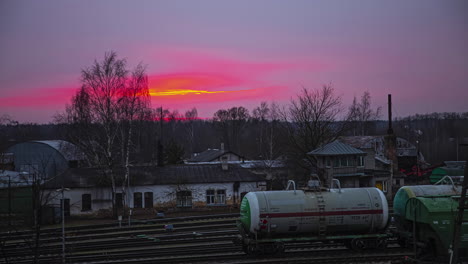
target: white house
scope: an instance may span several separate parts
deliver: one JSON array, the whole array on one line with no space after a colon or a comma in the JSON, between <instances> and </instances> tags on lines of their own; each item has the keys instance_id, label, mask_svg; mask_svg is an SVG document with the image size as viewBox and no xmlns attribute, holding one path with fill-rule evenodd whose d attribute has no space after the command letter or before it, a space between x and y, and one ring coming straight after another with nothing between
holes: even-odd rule
<instances>
[{"instance_id":1,"label":"white house","mask_svg":"<svg viewBox=\"0 0 468 264\"><path fill-rule=\"evenodd\" d=\"M116 195L116 207L121 208L127 204L135 210L162 210L182 208L197 208L219 206L237 206L246 192L264 190L266 185L265 179L236 164L222 164L187 164L161 167L153 166L135 166L130 168L130 187L126 195L122 191L122 187L118 185ZM112 208L112 194L110 186L110 180L102 170L94 168L72 168L63 174L63 186L68 189L64 193L65 201L65 209L70 215L91 214L103 209L108 210ZM55 181L47 187L52 192L58 191L61 187L62 183ZM123 168L115 169L115 175L119 176L118 182L122 182ZM60 206L60 197L52 201L53 205Z\"/></svg>"}]
</instances>

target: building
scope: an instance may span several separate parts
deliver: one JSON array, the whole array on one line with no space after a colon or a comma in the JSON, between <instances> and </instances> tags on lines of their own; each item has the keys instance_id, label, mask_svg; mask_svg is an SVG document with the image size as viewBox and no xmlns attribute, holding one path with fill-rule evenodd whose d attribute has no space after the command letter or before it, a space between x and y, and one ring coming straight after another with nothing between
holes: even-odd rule
<instances>
[{"instance_id":1,"label":"building","mask_svg":"<svg viewBox=\"0 0 468 264\"><path fill-rule=\"evenodd\" d=\"M241 156L233 152L228 150L224 150L224 148L222 144L221 149L208 149L200 153L194 154L194 157L188 160L187 159L187 163L211 162L226 162L241 161L245 159Z\"/></svg>"},{"instance_id":2,"label":"building","mask_svg":"<svg viewBox=\"0 0 468 264\"><path fill-rule=\"evenodd\" d=\"M84 155L74 144L61 140L47 140L45 141L30 141L16 144L7 149L7 153L11 153L13 156L14 170L20 172L26 172L39 178L45 179L55 177L69 168L76 168L80 162L84 160Z\"/></svg>"},{"instance_id":3,"label":"building","mask_svg":"<svg viewBox=\"0 0 468 264\"><path fill-rule=\"evenodd\" d=\"M381 170L386 170L388 171L391 165L391 160L388 156L385 141L385 136L348 136L344 137L340 137L340 141L341 141L349 145L367 152L368 154L367 163L375 163L375 165L368 168L372 169ZM417 148L417 147L405 139L400 137L396 137L396 149L395 153L397 157L398 167L403 173L412 171L417 164L425 164L424 156Z\"/></svg>"},{"instance_id":4,"label":"building","mask_svg":"<svg viewBox=\"0 0 468 264\"><path fill-rule=\"evenodd\" d=\"M267 190L284 190L290 177L291 173L285 161L280 159L276 159L274 160L254 160L244 161L238 164L244 168L248 169L252 172L263 177L267 183Z\"/></svg>"},{"instance_id":5,"label":"building","mask_svg":"<svg viewBox=\"0 0 468 264\"><path fill-rule=\"evenodd\" d=\"M341 182L341 187L349 188L362 187L360 183L360 178L366 176L364 172L364 160L366 156L366 153L360 150L336 140L321 147L311 151L307 154L315 157L317 161L317 171L323 175L322 179L326 179L325 185L331 186L332 179L337 179Z\"/></svg>"},{"instance_id":6,"label":"building","mask_svg":"<svg viewBox=\"0 0 468 264\"><path fill-rule=\"evenodd\" d=\"M136 212L140 211L171 210L183 210L181 209L238 206L243 196L250 191L264 190L266 184L263 178L236 164L229 164L225 166L218 164L188 164L183 165L174 165L162 167L152 166L135 166L130 168L130 186L127 197L122 191L121 186L118 186L116 194L116 206L121 209L127 204ZM96 213L100 210L110 210L112 206L112 193L109 180L103 171L95 168L72 168L65 172L63 186L68 189L65 193L65 207L67 214L75 215ZM61 187L61 183L52 182L46 187L52 192ZM115 175L123 176L123 168L115 170ZM61 201L57 198L51 203L59 206ZM118 177L121 183L122 177Z\"/></svg>"}]
</instances>

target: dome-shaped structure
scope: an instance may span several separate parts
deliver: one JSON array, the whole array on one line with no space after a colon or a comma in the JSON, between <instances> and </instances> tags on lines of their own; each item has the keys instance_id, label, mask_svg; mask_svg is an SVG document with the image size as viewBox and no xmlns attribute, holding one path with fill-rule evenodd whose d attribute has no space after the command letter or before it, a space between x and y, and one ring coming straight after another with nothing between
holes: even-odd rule
<instances>
[{"instance_id":1,"label":"dome-shaped structure","mask_svg":"<svg viewBox=\"0 0 468 264\"><path fill-rule=\"evenodd\" d=\"M68 168L77 166L78 162L84 159L84 154L76 146L69 142L61 140L48 140L44 141L32 141L15 144L6 151L13 154L14 164L15 170L21 172L27 172L31 174L34 174L41 178L46 178L53 177L63 172Z\"/></svg>"}]
</instances>

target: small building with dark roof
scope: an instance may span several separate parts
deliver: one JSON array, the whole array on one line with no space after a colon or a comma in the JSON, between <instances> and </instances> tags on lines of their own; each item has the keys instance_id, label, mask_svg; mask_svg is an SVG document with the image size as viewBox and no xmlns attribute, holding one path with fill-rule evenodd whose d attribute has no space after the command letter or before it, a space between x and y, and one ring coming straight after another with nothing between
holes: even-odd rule
<instances>
[{"instance_id":1,"label":"small building with dark roof","mask_svg":"<svg viewBox=\"0 0 468 264\"><path fill-rule=\"evenodd\" d=\"M237 164L229 164L225 166L218 164L185 164L183 165L173 165L161 167L155 166L136 166L130 167L130 188L123 194L121 184L123 180L124 168L119 168L114 171L117 179L116 204L117 208L129 207L137 211L142 210L174 210L186 208L201 208L223 206L238 206L241 200L246 193L251 191L264 190L266 184L264 178L251 172ZM94 213L101 209L110 210L112 206L112 193L109 180L104 171L96 168L70 168L63 175L63 187L70 189L65 192L65 203L69 205L71 215ZM52 181L47 184L47 188L52 192L62 186L62 181ZM52 202L59 206L60 200Z\"/></svg>"},{"instance_id":2,"label":"small building with dark roof","mask_svg":"<svg viewBox=\"0 0 468 264\"><path fill-rule=\"evenodd\" d=\"M337 140L315 149L306 154L313 156L317 159L317 171L321 172L323 177L326 181L325 185L331 186L332 179L337 179L341 182L341 187L360 187L360 177L365 176L364 169L364 159L366 153L349 145L343 143Z\"/></svg>"}]
</instances>

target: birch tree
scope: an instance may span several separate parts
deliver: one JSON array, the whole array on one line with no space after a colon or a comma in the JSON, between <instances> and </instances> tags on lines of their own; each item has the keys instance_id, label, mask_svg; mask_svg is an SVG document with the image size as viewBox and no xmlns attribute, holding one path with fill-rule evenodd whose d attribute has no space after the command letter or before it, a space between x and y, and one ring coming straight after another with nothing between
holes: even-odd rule
<instances>
[{"instance_id":1,"label":"birch tree","mask_svg":"<svg viewBox=\"0 0 468 264\"><path fill-rule=\"evenodd\" d=\"M88 165L101 168L110 181L113 213L117 213L115 206L115 194L117 190L117 186L121 185L123 194L125 195L129 177L129 167L131 162L132 138L135 121L143 119L148 112L149 104L148 80L145 71L145 67L140 64L129 74L125 59L118 59L115 52L105 53L104 59L100 62L96 60L91 66L82 70L81 75L81 87L72 99L71 105L67 106L64 114L57 118L59 122L69 124L68 139L82 148L87 156ZM116 175L115 169L118 165L125 167L124 175Z\"/></svg>"}]
</instances>

